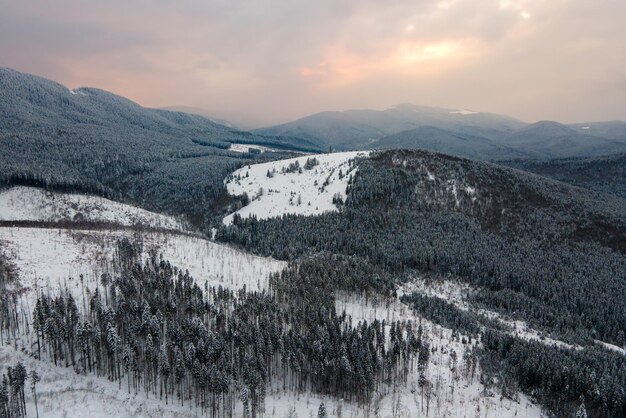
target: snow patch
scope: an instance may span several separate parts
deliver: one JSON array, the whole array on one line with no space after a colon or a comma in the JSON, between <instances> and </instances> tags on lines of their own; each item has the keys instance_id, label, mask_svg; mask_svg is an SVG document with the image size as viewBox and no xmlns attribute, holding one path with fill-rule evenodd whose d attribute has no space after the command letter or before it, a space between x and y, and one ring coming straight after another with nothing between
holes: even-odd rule
<instances>
[{"instance_id":1,"label":"snow patch","mask_svg":"<svg viewBox=\"0 0 626 418\"><path fill-rule=\"evenodd\" d=\"M269 151L270 149L266 147L257 145L245 144L231 143L228 149L230 151L240 153L248 153L251 148L259 150L261 153Z\"/></svg>"},{"instance_id":2,"label":"snow patch","mask_svg":"<svg viewBox=\"0 0 626 418\"><path fill-rule=\"evenodd\" d=\"M356 157L368 157L370 152L342 152L344 153L321 154L294 158L247 166L235 171L226 184L229 195L247 194L251 200L248 205L235 212L243 217L257 216L258 220L281 216L285 214L315 215L338 210L337 205L332 201L338 198L345 202L347 182L355 175L357 169L353 161ZM316 158L320 163L306 170L305 165L309 158ZM231 225L234 213L223 218L223 224ZM295 163L299 164L299 169L289 170Z\"/></svg>"},{"instance_id":3,"label":"snow patch","mask_svg":"<svg viewBox=\"0 0 626 418\"><path fill-rule=\"evenodd\" d=\"M620 347L616 345L604 342L599 340L595 340L596 344L597 344L611 351L613 351L622 354L626 356L626 347L624 348Z\"/></svg>"},{"instance_id":4,"label":"snow patch","mask_svg":"<svg viewBox=\"0 0 626 418\"><path fill-rule=\"evenodd\" d=\"M470 115L479 114L480 112L473 111L465 109L461 109L461 110L452 111L448 112L451 114Z\"/></svg>"},{"instance_id":5,"label":"snow patch","mask_svg":"<svg viewBox=\"0 0 626 418\"><path fill-rule=\"evenodd\" d=\"M292 153L301 154L305 154L304 152L288 150L283 150L259 145L251 144L247 144L231 143L228 150L232 152L242 153L246 153L250 152L250 149L255 149L261 152L259 153L272 152L284 152L286 151Z\"/></svg>"},{"instance_id":6,"label":"snow patch","mask_svg":"<svg viewBox=\"0 0 626 418\"><path fill-rule=\"evenodd\" d=\"M78 89L68 89L70 93L70 94L75 95L87 96L90 95L81 88L76 88Z\"/></svg>"}]
</instances>

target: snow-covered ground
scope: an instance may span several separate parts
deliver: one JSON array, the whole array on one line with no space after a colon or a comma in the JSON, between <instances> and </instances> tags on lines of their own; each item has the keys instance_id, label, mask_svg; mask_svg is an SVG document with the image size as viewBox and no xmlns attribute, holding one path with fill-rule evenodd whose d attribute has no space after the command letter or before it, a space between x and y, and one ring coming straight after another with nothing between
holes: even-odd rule
<instances>
[{"instance_id":1,"label":"snow-covered ground","mask_svg":"<svg viewBox=\"0 0 626 418\"><path fill-rule=\"evenodd\" d=\"M134 417L150 418L173 417L196 417L201 416L198 410L183 406L171 402L167 405L159 399L147 398L142 391L137 395L128 393L124 385L120 388L117 382L112 382L104 378L93 375L82 375L75 373L72 368L56 367L51 362L38 360L8 346L0 347L0 372L5 372L4 367L13 366L20 360L28 371L35 369L41 377L41 381L37 385L37 406L40 417L55 418L82 417L99 418L117 417L121 418ZM36 417L36 411L33 392L25 389L27 417Z\"/></svg>"},{"instance_id":2,"label":"snow-covered ground","mask_svg":"<svg viewBox=\"0 0 626 418\"><path fill-rule=\"evenodd\" d=\"M0 229L0 248L17 269L21 286L30 290L25 301L32 308L36 299L34 288L49 289L53 295L62 288L68 288L79 301L82 294L82 286L93 289L98 284L101 273L113 271L113 260L115 256L116 240L124 238L137 239L143 242L144 258L154 249L176 267L187 270L203 289L205 284L238 289L245 285L247 289L258 290L266 288L270 273L280 271L286 266L285 262L255 256L227 246L196 237L173 233L94 230L79 231L64 229L5 227ZM82 273L83 283L78 279Z\"/></svg>"},{"instance_id":3,"label":"snow-covered ground","mask_svg":"<svg viewBox=\"0 0 626 418\"><path fill-rule=\"evenodd\" d=\"M431 347L436 349L431 354L425 375L429 383L425 387L424 396L417 384L419 375L416 368L409 373L406 385L399 386L394 393L387 394L374 401L373 407L381 417L409 417L426 416L426 409L429 408L429 416L436 417L539 417L543 416L542 409L533 403L524 394L519 394L517 400L504 398L496 391L487 389L479 380L479 364L473 377L468 374L463 359L464 353L471 348L469 344L464 344L452 338L452 330L441 326L415 315L411 309L397 300L381 298L366 298L345 293L337 294L336 307L338 312L344 311L351 317L353 325L363 321L371 322L375 319L388 321L403 320L421 324ZM427 400L426 392L430 393L430 400ZM454 361L453 351L457 357Z\"/></svg>"},{"instance_id":4,"label":"snow-covered ground","mask_svg":"<svg viewBox=\"0 0 626 418\"><path fill-rule=\"evenodd\" d=\"M562 348L575 349L581 349L582 347L551 338L545 335L541 332L532 328L524 321L505 318L496 312L482 308L477 308L471 305L468 301L469 297L476 290L469 285L458 281L448 280L425 280L415 276L411 281L403 284L398 290L399 295L417 292L444 300L462 310L471 311L490 319L496 320L511 329L511 335L527 340L539 341L547 345L555 345Z\"/></svg>"},{"instance_id":5,"label":"snow-covered ground","mask_svg":"<svg viewBox=\"0 0 626 418\"><path fill-rule=\"evenodd\" d=\"M603 347L608 350L616 352L622 354L626 356L626 347L623 348L616 345L604 342L599 340L595 340L596 344L597 344Z\"/></svg>"},{"instance_id":6,"label":"snow-covered ground","mask_svg":"<svg viewBox=\"0 0 626 418\"><path fill-rule=\"evenodd\" d=\"M199 409L190 407L189 402L183 407L176 402L165 403L153 397L147 398L142 390L139 394L129 393L124 384L120 388L117 382L112 382L102 377L76 374L71 368L57 367L47 361L40 361L10 347L0 345L0 372L5 372L4 366L13 366L20 360L28 371L35 369L42 379L37 385L37 393L39 416L49 418L85 417L94 418L107 418L111 417L126 418L134 417L143 418L166 418L173 417L188 418L204 416ZM266 396L264 417L286 418L291 410L296 411L297 417L304 418L316 416L320 403L324 403L330 416L337 417L340 409L342 418L354 418L366 416L358 406L310 394L285 393L271 390ZM36 413L33 393L28 388L25 392L27 413L29 417L34 417ZM242 416L239 402L234 417Z\"/></svg>"},{"instance_id":7,"label":"snow-covered ground","mask_svg":"<svg viewBox=\"0 0 626 418\"><path fill-rule=\"evenodd\" d=\"M35 221L48 222L71 221L81 221L113 223L124 226L130 226L139 224L156 228L182 230L183 226L181 222L173 217L147 211L139 208L100 197L87 195L58 193L37 188L18 186L0 192L0 221Z\"/></svg>"},{"instance_id":8,"label":"snow-covered ground","mask_svg":"<svg viewBox=\"0 0 626 418\"><path fill-rule=\"evenodd\" d=\"M264 146L257 145L245 144L231 143L229 148L227 149L230 151L240 153L248 153L250 149L251 148L259 150L260 152L264 152L271 151L271 149Z\"/></svg>"},{"instance_id":9,"label":"snow-covered ground","mask_svg":"<svg viewBox=\"0 0 626 418\"><path fill-rule=\"evenodd\" d=\"M21 309L32 312L36 296L35 289L48 289L52 295L66 288L74 295L78 305L82 305L83 288L95 289L103 272L115 272L114 261L117 239L126 238L143 242L143 258L154 250L178 268L187 269L201 287L221 285L233 289L246 288L252 290L267 289L269 275L284 268L286 263L269 258L257 257L233 248L180 232L157 232L113 229L104 230L15 227L0 227L0 249L16 269L22 288L26 290L19 302ZM383 319L421 322L431 344L436 350L431 356L427 371L427 397L417 385L418 377L416 369L411 372L405 385L400 385L391 392L377 396L369 405L361 405L312 394L285 393L280 387L268 387L263 417L286 417L294 410L299 417L315 416L323 401L330 416L355 417L412 417L425 415L428 406L429 416L442 417L480 416L489 417L540 417L542 411L521 394L516 401L502 398L479 383L477 375L471 379L464 375L461 365L464 351L469 348L452 338L452 331L415 316L409 307L394 299L365 300L350 294L339 294L336 299L339 313L345 310L351 317L354 325L363 320ZM87 416L192 417L202 414L198 409L169 404L139 395L129 394L125 386L91 375L78 375L73 370L37 360L8 346L0 348L0 370L20 360L29 370L35 367L43 379L38 385L39 414L48 417ZM348 176L354 174L355 168L348 163L357 153L318 155L320 164L302 173L278 173L297 159L303 168L307 157L254 166L240 170L241 182L254 178L263 185L265 180L279 180L273 187L283 186L288 198L295 189L301 193L317 180L320 186L329 177L327 188L334 191L319 193L317 186L312 188L319 213L324 210L334 210L332 195L345 190ZM74 216L77 207L99 206L97 198L73 195L51 195L31 188L19 188L0 198L3 215L18 219L43 220L64 220ZM102 199L102 207L89 212L106 214L104 219L126 225L133 213L140 224L162 216ZM462 289L450 286L432 292L462 302ZM35 414L32 392L27 391L27 408L30 416ZM292 205L273 205L274 209L287 212ZM453 368L452 349L457 353L458 364ZM266 171L275 169L274 178L267 178ZM262 201L259 213L270 204ZM338 170L342 170L343 178L339 179ZM27 196L19 197L19 189Z\"/></svg>"},{"instance_id":10,"label":"snow-covered ground","mask_svg":"<svg viewBox=\"0 0 626 418\"><path fill-rule=\"evenodd\" d=\"M282 216L284 214L316 215L326 212L339 210L332 200L335 196L345 200L348 181L355 173L357 168L353 161L356 157L367 157L369 152L345 152L339 153L313 155L246 166L234 172L226 184L228 192L232 195L247 194L251 200L249 204L236 212L244 218L253 215L260 219ZM304 168L308 158L316 158L320 163L309 169ZM298 162L300 169L291 172L287 172L290 165ZM233 213L224 218L224 225L232 223Z\"/></svg>"}]
</instances>

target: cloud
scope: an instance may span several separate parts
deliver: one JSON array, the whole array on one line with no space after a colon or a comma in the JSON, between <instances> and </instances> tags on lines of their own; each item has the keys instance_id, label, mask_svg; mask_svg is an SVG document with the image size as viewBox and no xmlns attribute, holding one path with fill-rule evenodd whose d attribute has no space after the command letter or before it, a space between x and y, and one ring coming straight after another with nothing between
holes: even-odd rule
<instances>
[{"instance_id":1,"label":"cloud","mask_svg":"<svg viewBox=\"0 0 626 418\"><path fill-rule=\"evenodd\" d=\"M621 17L626 15L626 2L619 0L592 2L584 0L395 0L320 0L315 2L272 0L211 1L191 0L172 1L154 0L87 2L79 0L33 1L0 0L0 64L58 80L71 86L90 85L114 91L149 106L181 104L215 110L217 117L236 113L269 124L323 110L360 107L382 108L400 102L475 108L511 114L528 120L552 118L568 121L594 117L626 118L626 104L622 89L615 88L624 78L626 47L621 40L626 36Z\"/></svg>"}]
</instances>

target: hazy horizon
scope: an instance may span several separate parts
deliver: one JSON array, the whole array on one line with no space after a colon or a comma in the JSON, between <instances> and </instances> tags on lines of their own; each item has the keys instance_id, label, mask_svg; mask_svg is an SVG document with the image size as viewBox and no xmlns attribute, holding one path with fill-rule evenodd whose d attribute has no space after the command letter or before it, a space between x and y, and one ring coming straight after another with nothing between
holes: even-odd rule
<instances>
[{"instance_id":1,"label":"hazy horizon","mask_svg":"<svg viewBox=\"0 0 626 418\"><path fill-rule=\"evenodd\" d=\"M76 0L61 0L57 2L0 0L0 65L45 77L74 88L85 86L101 88L126 97L148 107L186 106L245 127L259 127L285 122L322 111L357 109L384 109L402 103L488 112L507 115L530 123L546 119L566 123L626 119L626 29L622 23L626 15L626 1L554 0L548 3L536 0L437 0L379 2L372 0L323 1L311 3L201 1L187 0L175 3L159 1L89 3Z\"/></svg>"}]
</instances>

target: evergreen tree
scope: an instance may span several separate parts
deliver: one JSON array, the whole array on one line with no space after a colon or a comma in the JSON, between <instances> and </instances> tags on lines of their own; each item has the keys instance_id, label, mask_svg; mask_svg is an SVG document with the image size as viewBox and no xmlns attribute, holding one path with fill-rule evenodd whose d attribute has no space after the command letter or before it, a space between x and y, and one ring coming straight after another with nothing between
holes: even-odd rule
<instances>
[{"instance_id":1,"label":"evergreen tree","mask_svg":"<svg viewBox=\"0 0 626 418\"><path fill-rule=\"evenodd\" d=\"M322 402L319 407L317 417L320 418L327 418L328 416L326 409L325 404Z\"/></svg>"},{"instance_id":2,"label":"evergreen tree","mask_svg":"<svg viewBox=\"0 0 626 418\"><path fill-rule=\"evenodd\" d=\"M37 383L40 381L40 377L34 369L32 369L30 375L30 381L31 385L30 388L33 394L36 410L36 414L37 418L39 417L38 408L37 394L36 387Z\"/></svg>"}]
</instances>

